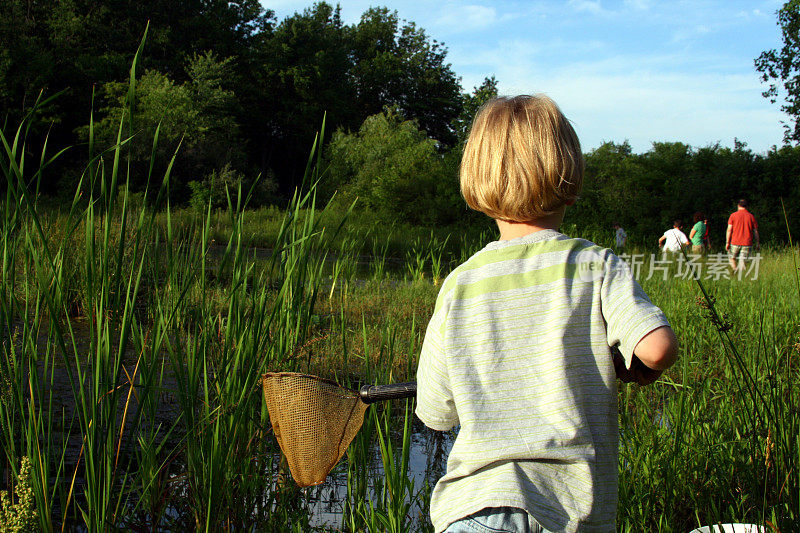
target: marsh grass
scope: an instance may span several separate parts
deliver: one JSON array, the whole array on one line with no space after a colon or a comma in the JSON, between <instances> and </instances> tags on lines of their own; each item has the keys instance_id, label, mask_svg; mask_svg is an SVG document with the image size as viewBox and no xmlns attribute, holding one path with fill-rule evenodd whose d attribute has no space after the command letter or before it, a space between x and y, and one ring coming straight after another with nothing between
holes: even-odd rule
<instances>
[{"instance_id":1,"label":"marsh grass","mask_svg":"<svg viewBox=\"0 0 800 533\"><path fill-rule=\"evenodd\" d=\"M295 209L286 212L278 252L254 261L244 244L244 192L231 198L232 225L238 225L219 260L209 261L210 217L193 232L151 228L151 242L164 256L162 261L121 262L127 285L147 288L117 296L97 270L118 264L102 254L119 253L122 223L110 218L108 247L98 246L104 225L81 214L87 249L94 249L90 264L83 263L83 282L98 296L81 309L94 309L88 320L75 318L67 299L54 290L61 271L35 253L48 248L18 229L4 232L4 240L18 246L3 274L13 282L18 272L38 272L37 277L18 279L2 294L8 308L22 309L31 320L3 320L7 351L7 382L26 384L11 390L14 407L2 411L11 429L2 435L16 459L39 448L34 487L40 516L56 516L49 528L57 529L60 523L105 523L210 529L306 527L309 519L308 503L280 489L278 457L257 391L259 374L264 368L307 371L332 377L353 388L365 382L385 383L413 378L419 345L438 290L430 275L402 282L389 273L356 283L345 274L354 253L326 254L322 225ZM758 280L704 280L719 317L715 323L694 280L655 276L640 280L653 301L664 309L683 342L680 363L653 387L621 386L620 531L683 531L713 522L744 521L772 524L787 532L796 524L797 478L797 309L792 249L766 251ZM399 419L373 406L362 431L348 452L346 498L341 528L350 531L426 529L426 523L412 520L411 501L424 508L431 489L401 483L409 412L399 405ZM90 414L59 411L49 383L66 368L74 369L76 405ZM119 373L108 376L78 352L88 345L93 358ZM69 456L77 437L84 448L77 465ZM122 319L129 321L129 343L120 348ZM106 431L88 438L95 420L105 420ZM95 395L83 392L90 384L112 382L118 386L98 387ZM93 340L81 339L75 325L82 320ZM103 298L119 298L123 311L111 310ZM57 341L58 331L64 332L66 351ZM734 343L741 365L728 353ZM41 343L42 330L55 340ZM145 228L125 235L148 235ZM313 200L304 194L295 205ZM127 432L133 420L140 429Z\"/></svg>"},{"instance_id":2,"label":"marsh grass","mask_svg":"<svg viewBox=\"0 0 800 533\"><path fill-rule=\"evenodd\" d=\"M797 474L799 424L797 389L798 351L792 340L798 337L798 300L791 290L795 250L767 251L758 280L675 280L651 279L642 284L655 303L664 308L683 344L680 363L651 389L622 385L620 395L622 438L620 474L620 527L635 532L645 523L654 531L683 531L702 525L725 522L770 524L782 531L792 531L798 523L797 506L800 496Z\"/></svg>"},{"instance_id":3,"label":"marsh grass","mask_svg":"<svg viewBox=\"0 0 800 533\"><path fill-rule=\"evenodd\" d=\"M21 457L31 457L32 484L40 530L51 531L81 525L93 531L117 528L224 530L276 527L279 518L295 521L290 507L279 502L271 474L277 470L277 448L267 436L269 425L259 390L260 376L267 369L291 369L301 366L294 354L306 342L322 277L326 233L315 217L314 195L318 152L314 146L307 171L308 188L298 191L282 217L267 267L258 269L247 255L243 217L247 201L247 191L228 191L228 223L232 230L215 265L209 264L211 209L192 226L174 227L167 193L172 162L157 180L152 171L146 182L156 184L155 193L146 190L137 213L129 210L127 189L131 178L125 162L129 120L122 119L114 148L91 156L69 208L52 222L40 213L35 192L49 161L45 148L32 173L24 123L10 140L2 135L6 198L2 206L3 280L0 308L3 395L0 410L6 479L18 479ZM160 222L148 207L152 195L155 206L167 201ZM133 61L129 100L136 89Z\"/></svg>"}]
</instances>

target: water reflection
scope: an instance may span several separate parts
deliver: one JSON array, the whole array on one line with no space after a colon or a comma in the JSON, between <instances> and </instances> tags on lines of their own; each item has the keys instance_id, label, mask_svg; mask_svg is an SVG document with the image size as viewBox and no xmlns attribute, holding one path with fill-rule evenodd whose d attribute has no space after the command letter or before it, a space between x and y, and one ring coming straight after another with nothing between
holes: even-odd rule
<instances>
[{"instance_id":1,"label":"water reflection","mask_svg":"<svg viewBox=\"0 0 800 533\"><path fill-rule=\"evenodd\" d=\"M415 419L413 427L409 458L409 476L414 482L415 493L419 494L427 482L431 491L437 480L445 473L447 457L455 439L455 432L438 432L425 427L420 421ZM311 527L332 528L338 530L341 526L347 494L348 471L347 456L346 456L329 475L325 483L305 490L304 495L307 501ZM368 468L370 497L377 498L374 492L375 482L382 479L384 475L380 452L376 438L372 446ZM416 498L411 509L411 517L414 523L421 521L428 521L428 498ZM396 449L398 454L403 443L395 440Z\"/></svg>"}]
</instances>

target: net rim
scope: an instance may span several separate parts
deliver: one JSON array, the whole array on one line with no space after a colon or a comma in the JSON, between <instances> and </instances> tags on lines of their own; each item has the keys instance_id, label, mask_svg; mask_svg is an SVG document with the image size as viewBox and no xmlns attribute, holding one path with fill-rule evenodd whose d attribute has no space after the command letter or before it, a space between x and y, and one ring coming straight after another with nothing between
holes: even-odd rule
<instances>
[{"instance_id":1,"label":"net rim","mask_svg":"<svg viewBox=\"0 0 800 533\"><path fill-rule=\"evenodd\" d=\"M358 392L343 386L332 379L323 378L315 375L296 372L266 372L262 374L262 384L264 384L268 378L274 378L290 377L299 378L304 378L323 383L339 388L352 394L356 397L360 398L360 394Z\"/></svg>"}]
</instances>

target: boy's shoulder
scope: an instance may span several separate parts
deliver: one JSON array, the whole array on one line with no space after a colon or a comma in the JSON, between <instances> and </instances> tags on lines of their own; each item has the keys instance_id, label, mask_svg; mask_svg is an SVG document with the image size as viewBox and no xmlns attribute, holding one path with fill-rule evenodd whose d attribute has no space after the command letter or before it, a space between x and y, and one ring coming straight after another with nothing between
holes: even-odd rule
<instances>
[{"instance_id":1,"label":"boy's shoulder","mask_svg":"<svg viewBox=\"0 0 800 533\"><path fill-rule=\"evenodd\" d=\"M445 298L462 282L473 281L481 269L489 269L502 263L515 260L534 260L538 258L555 262L605 262L613 252L586 239L571 237L552 230L545 230L516 239L503 241L492 241L455 268L445 279L440 290L438 300Z\"/></svg>"}]
</instances>

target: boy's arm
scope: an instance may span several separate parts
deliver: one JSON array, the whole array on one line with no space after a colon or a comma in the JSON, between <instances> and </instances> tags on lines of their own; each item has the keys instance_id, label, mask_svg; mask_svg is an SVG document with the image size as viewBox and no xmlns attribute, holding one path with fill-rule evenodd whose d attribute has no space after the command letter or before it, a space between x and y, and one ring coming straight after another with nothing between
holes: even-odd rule
<instances>
[{"instance_id":1,"label":"boy's arm","mask_svg":"<svg viewBox=\"0 0 800 533\"><path fill-rule=\"evenodd\" d=\"M663 371L670 367L675 361L677 357L678 340L670 326L661 326L645 335L638 343L634 349L634 356L647 367L653 370L659 371Z\"/></svg>"},{"instance_id":2,"label":"boy's arm","mask_svg":"<svg viewBox=\"0 0 800 533\"><path fill-rule=\"evenodd\" d=\"M674 362L677 350L677 340L663 312L651 302L633 276L628 266L613 254L608 254L601 293L602 311L606 324L607 341L613 351L619 351L619 356L614 358L614 364L618 377L624 381L635 381L642 384L649 383L657 379L661 372Z\"/></svg>"},{"instance_id":3,"label":"boy's arm","mask_svg":"<svg viewBox=\"0 0 800 533\"><path fill-rule=\"evenodd\" d=\"M618 377L624 382L635 382L641 385L647 385L656 381L666 369L673 365L677 357L678 340L670 326L662 326L652 331L643 337L635 347L630 367L624 371L617 370ZM615 369L618 364L615 360Z\"/></svg>"},{"instance_id":4,"label":"boy's arm","mask_svg":"<svg viewBox=\"0 0 800 533\"><path fill-rule=\"evenodd\" d=\"M443 313L435 313L428 325L422 347L417 372L417 400L416 415L424 424L432 429L440 431L446 431L459 424L445 357L444 343L440 321Z\"/></svg>"}]
</instances>

